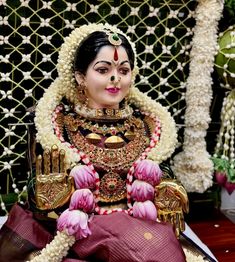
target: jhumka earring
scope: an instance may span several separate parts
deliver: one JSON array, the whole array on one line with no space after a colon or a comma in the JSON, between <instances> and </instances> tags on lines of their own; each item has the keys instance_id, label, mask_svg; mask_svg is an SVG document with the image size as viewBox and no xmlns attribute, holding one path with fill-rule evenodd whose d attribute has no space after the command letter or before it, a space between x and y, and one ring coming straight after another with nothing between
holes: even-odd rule
<instances>
[{"instance_id":1,"label":"jhumka earring","mask_svg":"<svg viewBox=\"0 0 235 262\"><path fill-rule=\"evenodd\" d=\"M82 82L78 84L78 100L82 103L83 103L86 108L88 105L88 98L85 91L86 87L84 83L85 82Z\"/></svg>"}]
</instances>

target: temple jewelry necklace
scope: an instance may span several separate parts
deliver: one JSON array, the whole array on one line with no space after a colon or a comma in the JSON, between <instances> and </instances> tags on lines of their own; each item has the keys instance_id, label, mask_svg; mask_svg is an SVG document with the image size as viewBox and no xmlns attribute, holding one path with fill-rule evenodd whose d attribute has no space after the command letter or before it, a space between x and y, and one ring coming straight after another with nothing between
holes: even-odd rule
<instances>
[{"instance_id":1,"label":"temple jewelry necklace","mask_svg":"<svg viewBox=\"0 0 235 262\"><path fill-rule=\"evenodd\" d=\"M71 149L74 153L78 154L79 157L84 164L90 167L96 179L96 185L95 190L93 193L96 205L95 210L98 214L104 215L109 214L116 212L124 212L131 215L132 214L131 191L131 185L133 180L133 176L137 163L142 160L146 158L148 154L156 145L159 141L161 133L161 125L157 117L153 116L149 116L154 119L155 125L151 138L149 145L140 156L132 165L128 172L126 181L127 197L127 201L128 209L126 210L120 208L110 209L109 210L102 208L98 205L99 199L100 178L88 156L83 152L76 148L71 144L66 141L65 140L60 131L60 127L58 125L56 120L59 113L63 110L63 106L57 106L53 112L52 121L53 126L56 135L60 142L66 146L66 147ZM150 115L147 112L146 115ZM146 113L141 112L144 114Z\"/></svg>"}]
</instances>

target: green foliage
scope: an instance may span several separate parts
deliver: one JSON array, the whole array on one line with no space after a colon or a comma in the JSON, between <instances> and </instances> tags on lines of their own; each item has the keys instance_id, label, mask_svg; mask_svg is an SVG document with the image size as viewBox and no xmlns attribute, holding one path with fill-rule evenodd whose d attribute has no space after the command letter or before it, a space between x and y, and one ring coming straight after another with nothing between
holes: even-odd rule
<instances>
[{"instance_id":1,"label":"green foliage","mask_svg":"<svg viewBox=\"0 0 235 262\"><path fill-rule=\"evenodd\" d=\"M230 182L235 182L235 172L234 165L235 163L232 163L229 161L228 160L217 157L212 157L212 160L214 164L214 169L217 171L221 172L225 172L227 177Z\"/></svg>"},{"instance_id":2,"label":"green foliage","mask_svg":"<svg viewBox=\"0 0 235 262\"><path fill-rule=\"evenodd\" d=\"M229 19L230 24L231 24L235 23L235 0L225 0L225 2L224 7L226 11L229 18L228 21Z\"/></svg>"}]
</instances>

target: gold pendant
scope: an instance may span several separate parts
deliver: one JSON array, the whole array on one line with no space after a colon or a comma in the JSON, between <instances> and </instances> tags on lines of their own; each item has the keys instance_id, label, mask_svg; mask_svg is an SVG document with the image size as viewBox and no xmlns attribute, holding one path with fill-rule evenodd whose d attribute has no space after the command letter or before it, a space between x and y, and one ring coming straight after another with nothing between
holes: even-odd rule
<instances>
[{"instance_id":1,"label":"gold pendant","mask_svg":"<svg viewBox=\"0 0 235 262\"><path fill-rule=\"evenodd\" d=\"M126 131L124 135L128 140L132 141L135 137L135 133L131 131Z\"/></svg>"},{"instance_id":2,"label":"gold pendant","mask_svg":"<svg viewBox=\"0 0 235 262\"><path fill-rule=\"evenodd\" d=\"M107 138L104 143L105 144L107 148L112 148L114 149L123 147L125 142L124 141L121 137L117 136L111 136Z\"/></svg>"},{"instance_id":3,"label":"gold pendant","mask_svg":"<svg viewBox=\"0 0 235 262\"><path fill-rule=\"evenodd\" d=\"M91 133L87 135L86 134L86 138L88 142L94 144L98 144L101 140L101 136L95 133Z\"/></svg>"}]
</instances>

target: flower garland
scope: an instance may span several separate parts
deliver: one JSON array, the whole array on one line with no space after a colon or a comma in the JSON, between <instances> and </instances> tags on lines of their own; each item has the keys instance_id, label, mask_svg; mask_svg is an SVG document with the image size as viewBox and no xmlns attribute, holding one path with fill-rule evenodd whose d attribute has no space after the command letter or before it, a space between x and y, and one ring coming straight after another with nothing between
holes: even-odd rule
<instances>
[{"instance_id":1,"label":"flower garland","mask_svg":"<svg viewBox=\"0 0 235 262\"><path fill-rule=\"evenodd\" d=\"M44 261L51 262L59 262L67 255L68 251L73 245L76 241L74 236L71 236L64 232L57 231L56 235L50 244L47 244L45 248L41 251L40 255L37 256L30 260L32 262L46 262Z\"/></svg>"},{"instance_id":2,"label":"flower garland","mask_svg":"<svg viewBox=\"0 0 235 262\"><path fill-rule=\"evenodd\" d=\"M176 175L188 192L203 192L212 185L213 165L209 154L206 149L205 135L210 121L209 108L211 103L212 95L211 85L212 85L211 73L213 69L214 59L217 49L217 26L223 10L223 2L218 0L199 0L196 12L196 24L194 32L193 43L191 54L190 73L187 82L186 102L187 104L185 116L185 125L183 150L184 151L175 156L173 166L172 168Z\"/></svg>"}]
</instances>

